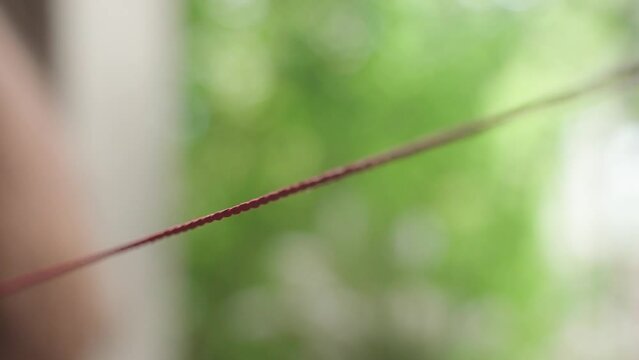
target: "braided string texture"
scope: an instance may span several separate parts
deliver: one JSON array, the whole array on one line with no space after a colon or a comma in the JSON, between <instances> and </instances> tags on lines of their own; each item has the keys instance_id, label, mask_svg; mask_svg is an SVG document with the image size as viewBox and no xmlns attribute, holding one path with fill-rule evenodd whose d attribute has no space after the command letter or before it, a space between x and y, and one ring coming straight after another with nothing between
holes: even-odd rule
<instances>
[{"instance_id":1,"label":"braided string texture","mask_svg":"<svg viewBox=\"0 0 639 360\"><path fill-rule=\"evenodd\" d=\"M0 297L8 296L113 256L153 243L159 240L189 231L213 222L232 217L307 190L319 187L388 163L471 137L513 120L519 116L558 105L595 91L635 78L639 73L639 62L622 68L603 77L598 80L576 88L533 101L499 114L466 122L441 132L430 135L416 141L335 169L242 203L177 225L128 243L83 257L64 262L0 282Z\"/></svg>"}]
</instances>

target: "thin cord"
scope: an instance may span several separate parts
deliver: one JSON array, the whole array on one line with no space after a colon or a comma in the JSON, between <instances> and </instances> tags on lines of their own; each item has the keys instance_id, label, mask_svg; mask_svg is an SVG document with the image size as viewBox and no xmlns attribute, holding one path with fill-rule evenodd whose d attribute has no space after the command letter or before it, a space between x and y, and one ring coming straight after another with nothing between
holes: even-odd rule
<instances>
[{"instance_id":1,"label":"thin cord","mask_svg":"<svg viewBox=\"0 0 639 360\"><path fill-rule=\"evenodd\" d=\"M480 134L493 128L510 122L519 116L555 106L633 78L639 74L639 62L611 73L591 83L566 91L526 103L503 113L467 122L382 153L368 157L347 165L333 169L319 175L239 204L177 225L128 243L83 257L64 262L0 282L0 297L8 296L113 256L144 246L165 238L193 230L204 225L243 213L298 193L325 185L385 164Z\"/></svg>"}]
</instances>

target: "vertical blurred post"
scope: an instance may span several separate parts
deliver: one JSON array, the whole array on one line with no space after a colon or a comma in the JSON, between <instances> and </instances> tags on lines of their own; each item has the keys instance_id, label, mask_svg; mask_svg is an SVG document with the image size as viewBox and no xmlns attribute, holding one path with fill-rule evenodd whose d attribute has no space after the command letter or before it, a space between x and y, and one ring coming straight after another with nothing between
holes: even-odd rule
<instances>
[{"instance_id":1,"label":"vertical blurred post","mask_svg":"<svg viewBox=\"0 0 639 360\"><path fill-rule=\"evenodd\" d=\"M97 240L94 248L103 248L121 243L158 228L173 220L178 177L178 124L180 84L178 74L179 2L170 0L57 0L52 3L55 57L54 61L68 122L69 134L92 194L92 218ZM178 306L178 248L173 241L111 260L99 267L104 279L104 297L110 307L111 329L95 359L179 359L179 320L176 313Z\"/></svg>"}]
</instances>

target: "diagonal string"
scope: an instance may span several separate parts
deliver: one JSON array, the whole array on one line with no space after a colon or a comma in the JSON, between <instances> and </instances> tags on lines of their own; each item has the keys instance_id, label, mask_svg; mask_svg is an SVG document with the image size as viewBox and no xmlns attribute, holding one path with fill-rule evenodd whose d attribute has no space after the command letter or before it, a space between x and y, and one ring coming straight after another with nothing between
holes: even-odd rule
<instances>
[{"instance_id":1,"label":"diagonal string","mask_svg":"<svg viewBox=\"0 0 639 360\"><path fill-rule=\"evenodd\" d=\"M155 242L168 237L187 232L202 226L250 211L292 195L322 186L388 163L471 137L512 121L517 117L561 104L585 95L632 79L639 75L639 62L613 72L597 80L575 88L529 102L504 112L464 123L395 148L328 171L316 176L236 205L168 228L131 242L82 257L63 262L0 282L0 297L8 296L108 258Z\"/></svg>"}]
</instances>

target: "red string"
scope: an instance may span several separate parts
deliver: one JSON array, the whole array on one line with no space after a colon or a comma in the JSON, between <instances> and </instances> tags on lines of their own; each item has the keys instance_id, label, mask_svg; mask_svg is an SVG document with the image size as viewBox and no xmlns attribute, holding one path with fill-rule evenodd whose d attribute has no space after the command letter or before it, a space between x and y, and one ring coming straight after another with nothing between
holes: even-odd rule
<instances>
[{"instance_id":1,"label":"red string","mask_svg":"<svg viewBox=\"0 0 639 360\"><path fill-rule=\"evenodd\" d=\"M528 103L501 114L465 123L439 133L428 136L422 139L374 156L368 157L348 165L330 170L322 174L228 208L171 227L129 243L62 263L0 282L0 298L48 281L115 255L120 254L165 238L189 231L207 224L240 214L304 191L322 186L327 184L390 162L461 140L483 132L523 114L547 108L570 100L593 91L633 77L639 73L639 63L615 72L599 80L584 86Z\"/></svg>"}]
</instances>

